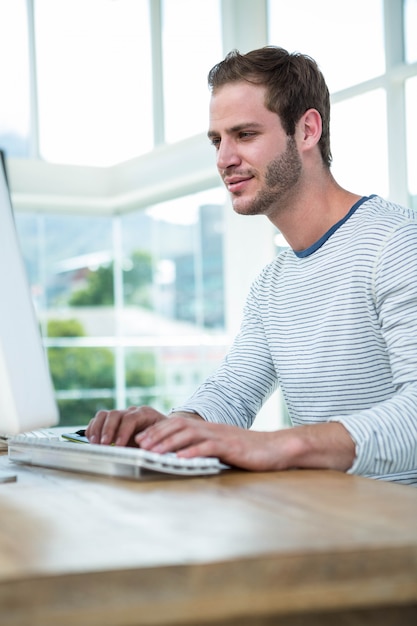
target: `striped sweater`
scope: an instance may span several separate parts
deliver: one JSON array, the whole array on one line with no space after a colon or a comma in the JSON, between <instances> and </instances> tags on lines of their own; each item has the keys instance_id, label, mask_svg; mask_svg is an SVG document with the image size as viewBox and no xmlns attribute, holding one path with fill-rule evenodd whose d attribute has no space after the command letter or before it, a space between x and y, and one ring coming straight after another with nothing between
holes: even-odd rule
<instances>
[{"instance_id":1,"label":"striped sweater","mask_svg":"<svg viewBox=\"0 0 417 626\"><path fill-rule=\"evenodd\" d=\"M343 219L310 248L298 253L289 249L279 254L262 272L252 285L246 304L241 328L228 354L216 372L206 380L186 403L174 410L195 411L208 421L232 424L248 429L266 399L280 384L293 426L338 420L347 428L356 445L356 458L349 472L371 477L417 485L417 214L411 210L388 202L377 196L360 199Z\"/></svg>"}]
</instances>

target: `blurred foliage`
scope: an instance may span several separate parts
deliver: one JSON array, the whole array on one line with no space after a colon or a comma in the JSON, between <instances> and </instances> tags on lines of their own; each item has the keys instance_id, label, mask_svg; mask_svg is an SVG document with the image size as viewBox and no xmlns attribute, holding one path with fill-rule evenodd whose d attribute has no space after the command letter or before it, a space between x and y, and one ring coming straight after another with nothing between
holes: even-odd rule
<instances>
[{"instance_id":1,"label":"blurred foliage","mask_svg":"<svg viewBox=\"0 0 417 626\"><path fill-rule=\"evenodd\" d=\"M114 408L114 402L113 398L96 398L92 399L76 399L72 400L64 399L59 399L58 403L60 418L60 425L73 426L87 425L97 412L103 409L108 410Z\"/></svg>"},{"instance_id":2,"label":"blurred foliage","mask_svg":"<svg viewBox=\"0 0 417 626\"><path fill-rule=\"evenodd\" d=\"M113 350L108 348L94 347L75 347L53 347L48 349L48 360L54 387L56 391L98 390L96 397L89 398L59 399L60 423L67 425L85 424L101 409L114 409L115 367L115 359ZM135 390L135 394L141 400L139 404L148 404L153 398L152 394L142 391L156 386L156 358L154 353L131 349L126 352L125 360L126 370L126 386ZM48 321L47 332L49 337L82 337L86 335L81 323L75 319L60 320L53 319ZM110 391L113 395L109 397L100 397L100 390Z\"/></svg>"},{"instance_id":3,"label":"blurred foliage","mask_svg":"<svg viewBox=\"0 0 417 626\"><path fill-rule=\"evenodd\" d=\"M146 251L137 250L133 252L130 258L125 261L125 267L123 271L124 301L126 305L135 305L150 309L152 305L151 298L153 274L153 267L152 256ZM101 266L96 270L90 270L86 277L86 286L76 291L70 296L69 303L72 306L108 306L114 304L114 263L105 266Z\"/></svg>"},{"instance_id":4,"label":"blurred foliage","mask_svg":"<svg viewBox=\"0 0 417 626\"><path fill-rule=\"evenodd\" d=\"M126 387L151 387L156 385L156 371L157 365L155 355L153 352L149 352L129 350L126 354Z\"/></svg>"},{"instance_id":5,"label":"blurred foliage","mask_svg":"<svg viewBox=\"0 0 417 626\"><path fill-rule=\"evenodd\" d=\"M114 356L113 351L107 348L85 347L54 347L48 349L48 357L51 374L55 389L60 390L95 388L114 388ZM49 320L47 330L49 337L83 337L85 333L81 323L73 319L68 320Z\"/></svg>"},{"instance_id":6,"label":"blurred foliage","mask_svg":"<svg viewBox=\"0 0 417 626\"><path fill-rule=\"evenodd\" d=\"M70 319L62 320L52 319L48 321L47 330L47 335L50 337L78 337L85 336L85 332L83 327L80 321L75 319Z\"/></svg>"}]
</instances>

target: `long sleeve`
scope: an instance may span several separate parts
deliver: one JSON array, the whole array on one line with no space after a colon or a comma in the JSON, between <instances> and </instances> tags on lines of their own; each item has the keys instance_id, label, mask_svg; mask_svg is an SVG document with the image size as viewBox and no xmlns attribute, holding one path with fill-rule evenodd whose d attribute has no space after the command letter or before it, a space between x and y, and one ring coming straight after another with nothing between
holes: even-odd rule
<instances>
[{"instance_id":1,"label":"long sleeve","mask_svg":"<svg viewBox=\"0 0 417 626\"><path fill-rule=\"evenodd\" d=\"M252 287L245 306L243 320L240 331L223 362L214 374L207 379L187 401L184 405L173 410L192 411L197 412L205 419L212 422L232 424L246 428L250 427L263 403L277 387L277 381L274 366L265 334L258 304L257 287L256 282Z\"/></svg>"},{"instance_id":2,"label":"long sleeve","mask_svg":"<svg viewBox=\"0 0 417 626\"><path fill-rule=\"evenodd\" d=\"M373 280L375 306L392 373L392 381L396 391L391 398L366 410L347 415L331 418L343 423L356 443L357 456L351 472L365 475L386 477L392 480L394 474L403 473L403 481L417 479L417 228L414 220L395 229L382 247L376 259Z\"/></svg>"}]
</instances>

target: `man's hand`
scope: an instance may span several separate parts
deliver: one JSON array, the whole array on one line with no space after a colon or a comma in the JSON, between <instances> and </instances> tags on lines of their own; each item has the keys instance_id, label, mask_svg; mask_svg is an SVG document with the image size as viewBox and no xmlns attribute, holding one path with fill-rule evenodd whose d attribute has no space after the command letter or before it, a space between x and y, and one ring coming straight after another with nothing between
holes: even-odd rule
<instances>
[{"instance_id":1,"label":"man's hand","mask_svg":"<svg viewBox=\"0 0 417 626\"><path fill-rule=\"evenodd\" d=\"M86 430L86 435L91 443L124 446L136 446L134 438L136 434L153 424L160 421L167 420L166 416L155 410L150 407L144 406L138 407L132 406L124 410L99 411L96 415L90 422Z\"/></svg>"},{"instance_id":2,"label":"man's hand","mask_svg":"<svg viewBox=\"0 0 417 626\"><path fill-rule=\"evenodd\" d=\"M216 456L224 462L248 470L259 471L280 470L294 468L329 468L345 471L351 467L355 456L355 445L344 426L338 423L326 423L285 429L272 432L262 432L247 430L235 426L209 423L202 420L194 420L182 415L165 420L161 420L136 435L135 440L139 447L161 453L176 451L179 456L187 458L198 456Z\"/></svg>"},{"instance_id":3,"label":"man's hand","mask_svg":"<svg viewBox=\"0 0 417 626\"><path fill-rule=\"evenodd\" d=\"M272 432L262 432L243 429L235 426L205 422L199 415L191 413L176 413L168 418L161 413L147 406L132 406L125 410L99 411L86 430L86 435L91 443L113 444L120 446L137 446L160 453L175 452L181 457L188 458L196 456L212 456L220 458L223 462L246 470L259 471L282 470L294 468L329 468L344 471L350 468L355 457L355 445L343 425L335 422L289 428Z\"/></svg>"},{"instance_id":4,"label":"man's hand","mask_svg":"<svg viewBox=\"0 0 417 626\"><path fill-rule=\"evenodd\" d=\"M168 421L167 416L148 406L132 406L123 410L100 410L90 422L86 430L86 435L91 443L108 445L113 444L119 446L138 446L134 436L155 423ZM203 419L195 413L181 413L179 412L175 415L182 415L190 418Z\"/></svg>"},{"instance_id":5,"label":"man's hand","mask_svg":"<svg viewBox=\"0 0 417 626\"><path fill-rule=\"evenodd\" d=\"M218 457L224 462L248 470L255 470L284 469L284 465L273 443L273 433L269 433L250 431L235 426L210 423L203 420L194 420L184 416L175 416L151 426L136 436L135 440L140 447L160 453L175 451L179 457L190 458L195 456L212 457Z\"/></svg>"}]
</instances>

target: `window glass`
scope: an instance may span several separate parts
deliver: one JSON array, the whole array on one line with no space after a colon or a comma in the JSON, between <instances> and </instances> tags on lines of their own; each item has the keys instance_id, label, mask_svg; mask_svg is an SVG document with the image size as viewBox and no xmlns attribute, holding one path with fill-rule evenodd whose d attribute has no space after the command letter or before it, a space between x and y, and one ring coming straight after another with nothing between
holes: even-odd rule
<instances>
[{"instance_id":1,"label":"window glass","mask_svg":"<svg viewBox=\"0 0 417 626\"><path fill-rule=\"evenodd\" d=\"M332 0L294 0L290 3L285 0L269 0L269 43L283 47L292 52L298 51L314 58L323 72L331 92L337 91L385 73L383 26L383 11L382 0L351 0L347 2L336 2Z\"/></svg>"},{"instance_id":2,"label":"window glass","mask_svg":"<svg viewBox=\"0 0 417 626\"><path fill-rule=\"evenodd\" d=\"M385 91L381 89L368 92L360 96L343 101L332 106L331 127L331 140L333 159L332 170L337 181L343 186L356 193L367 195L375 193L385 197L388 195L388 160L387 137L386 104Z\"/></svg>"},{"instance_id":3,"label":"window glass","mask_svg":"<svg viewBox=\"0 0 417 626\"><path fill-rule=\"evenodd\" d=\"M207 85L207 75L212 66L222 59L220 5L219 0L163 0L162 5L162 14L163 76L165 111L165 130L167 142L174 142L195 134L206 131L208 123L208 109L209 93Z\"/></svg>"},{"instance_id":4,"label":"window glass","mask_svg":"<svg viewBox=\"0 0 417 626\"><path fill-rule=\"evenodd\" d=\"M407 62L410 63L417 61L417 39L416 35L417 31L417 0L404 0L404 20L405 42L405 57Z\"/></svg>"},{"instance_id":5,"label":"window glass","mask_svg":"<svg viewBox=\"0 0 417 626\"><path fill-rule=\"evenodd\" d=\"M28 48L28 41L26 7L26 0L1 0L0 5L0 75L1 95L0 118L0 148L4 149L8 156L27 156L29 152L29 125L30 115L29 108L30 104L29 83Z\"/></svg>"},{"instance_id":6,"label":"window glass","mask_svg":"<svg viewBox=\"0 0 417 626\"><path fill-rule=\"evenodd\" d=\"M35 5L40 137L40 152L47 161L91 165L110 165L151 150L153 143L152 88L148 0L59 0L37 0Z\"/></svg>"},{"instance_id":7,"label":"window glass","mask_svg":"<svg viewBox=\"0 0 417 626\"><path fill-rule=\"evenodd\" d=\"M407 139L408 182L408 190L415 197L414 201L414 205L417 209L417 145L415 139L417 136L417 121L415 113L417 109L417 77L415 77L406 81L406 117Z\"/></svg>"},{"instance_id":8,"label":"window glass","mask_svg":"<svg viewBox=\"0 0 417 626\"><path fill-rule=\"evenodd\" d=\"M123 407L132 404L151 404L164 411L185 400L202 380L216 367L225 353L229 341L225 334L223 242L224 189L214 189L155 206L121 217L58 216L17 213L16 220L33 298L48 352L49 362L63 424L84 424L101 408Z\"/></svg>"},{"instance_id":9,"label":"window glass","mask_svg":"<svg viewBox=\"0 0 417 626\"><path fill-rule=\"evenodd\" d=\"M87 424L97 411L104 409L112 409L115 405L115 367L114 350L108 347L85 347L78 345L75 340L72 342L68 341L68 345L60 345L56 347L49 347L47 351L49 366L59 408L61 425L68 425ZM49 344L54 343L49 339Z\"/></svg>"},{"instance_id":10,"label":"window glass","mask_svg":"<svg viewBox=\"0 0 417 626\"><path fill-rule=\"evenodd\" d=\"M416 36L417 28L417 0L404 0L404 20L405 42L405 58L408 63L414 63L417 59L417 40Z\"/></svg>"},{"instance_id":11,"label":"window glass","mask_svg":"<svg viewBox=\"0 0 417 626\"><path fill-rule=\"evenodd\" d=\"M125 354L126 404L150 403L164 412L185 400L218 364L225 353L228 341L225 335L224 261L223 252L223 223L225 195L222 187L152 206L147 210L126 215L122 217L123 282L124 304L119 321L124 342L132 346Z\"/></svg>"},{"instance_id":12,"label":"window glass","mask_svg":"<svg viewBox=\"0 0 417 626\"><path fill-rule=\"evenodd\" d=\"M202 329L224 330L223 244L224 190L219 188L183 197L153 206L145 211L123 216L123 249L125 257L124 288L126 304L140 306L143 310L152 312L152 320L146 319L144 329L157 334L166 333L178 336L178 331L194 334ZM164 320L167 326L160 326Z\"/></svg>"},{"instance_id":13,"label":"window glass","mask_svg":"<svg viewBox=\"0 0 417 626\"><path fill-rule=\"evenodd\" d=\"M172 346L167 342L158 347L147 348L130 348L125 351L126 357L126 405L138 405L147 404L165 413L184 402L205 378L218 366L226 351L226 346L224 340L220 346L213 342L208 345L180 345Z\"/></svg>"},{"instance_id":14,"label":"window glass","mask_svg":"<svg viewBox=\"0 0 417 626\"><path fill-rule=\"evenodd\" d=\"M104 327L102 309L97 306L106 296L107 290L96 281L91 281L90 276L102 263L105 267L110 264L112 256L112 232L110 219L73 216L36 215L16 212L16 222L33 299L47 349L49 364L59 406L61 422L67 425L84 424L101 408L112 408L115 403L115 366L114 343L103 337L107 332L114 335L114 324ZM84 300L79 296L86 293ZM93 332L96 337L92 340Z\"/></svg>"}]
</instances>

